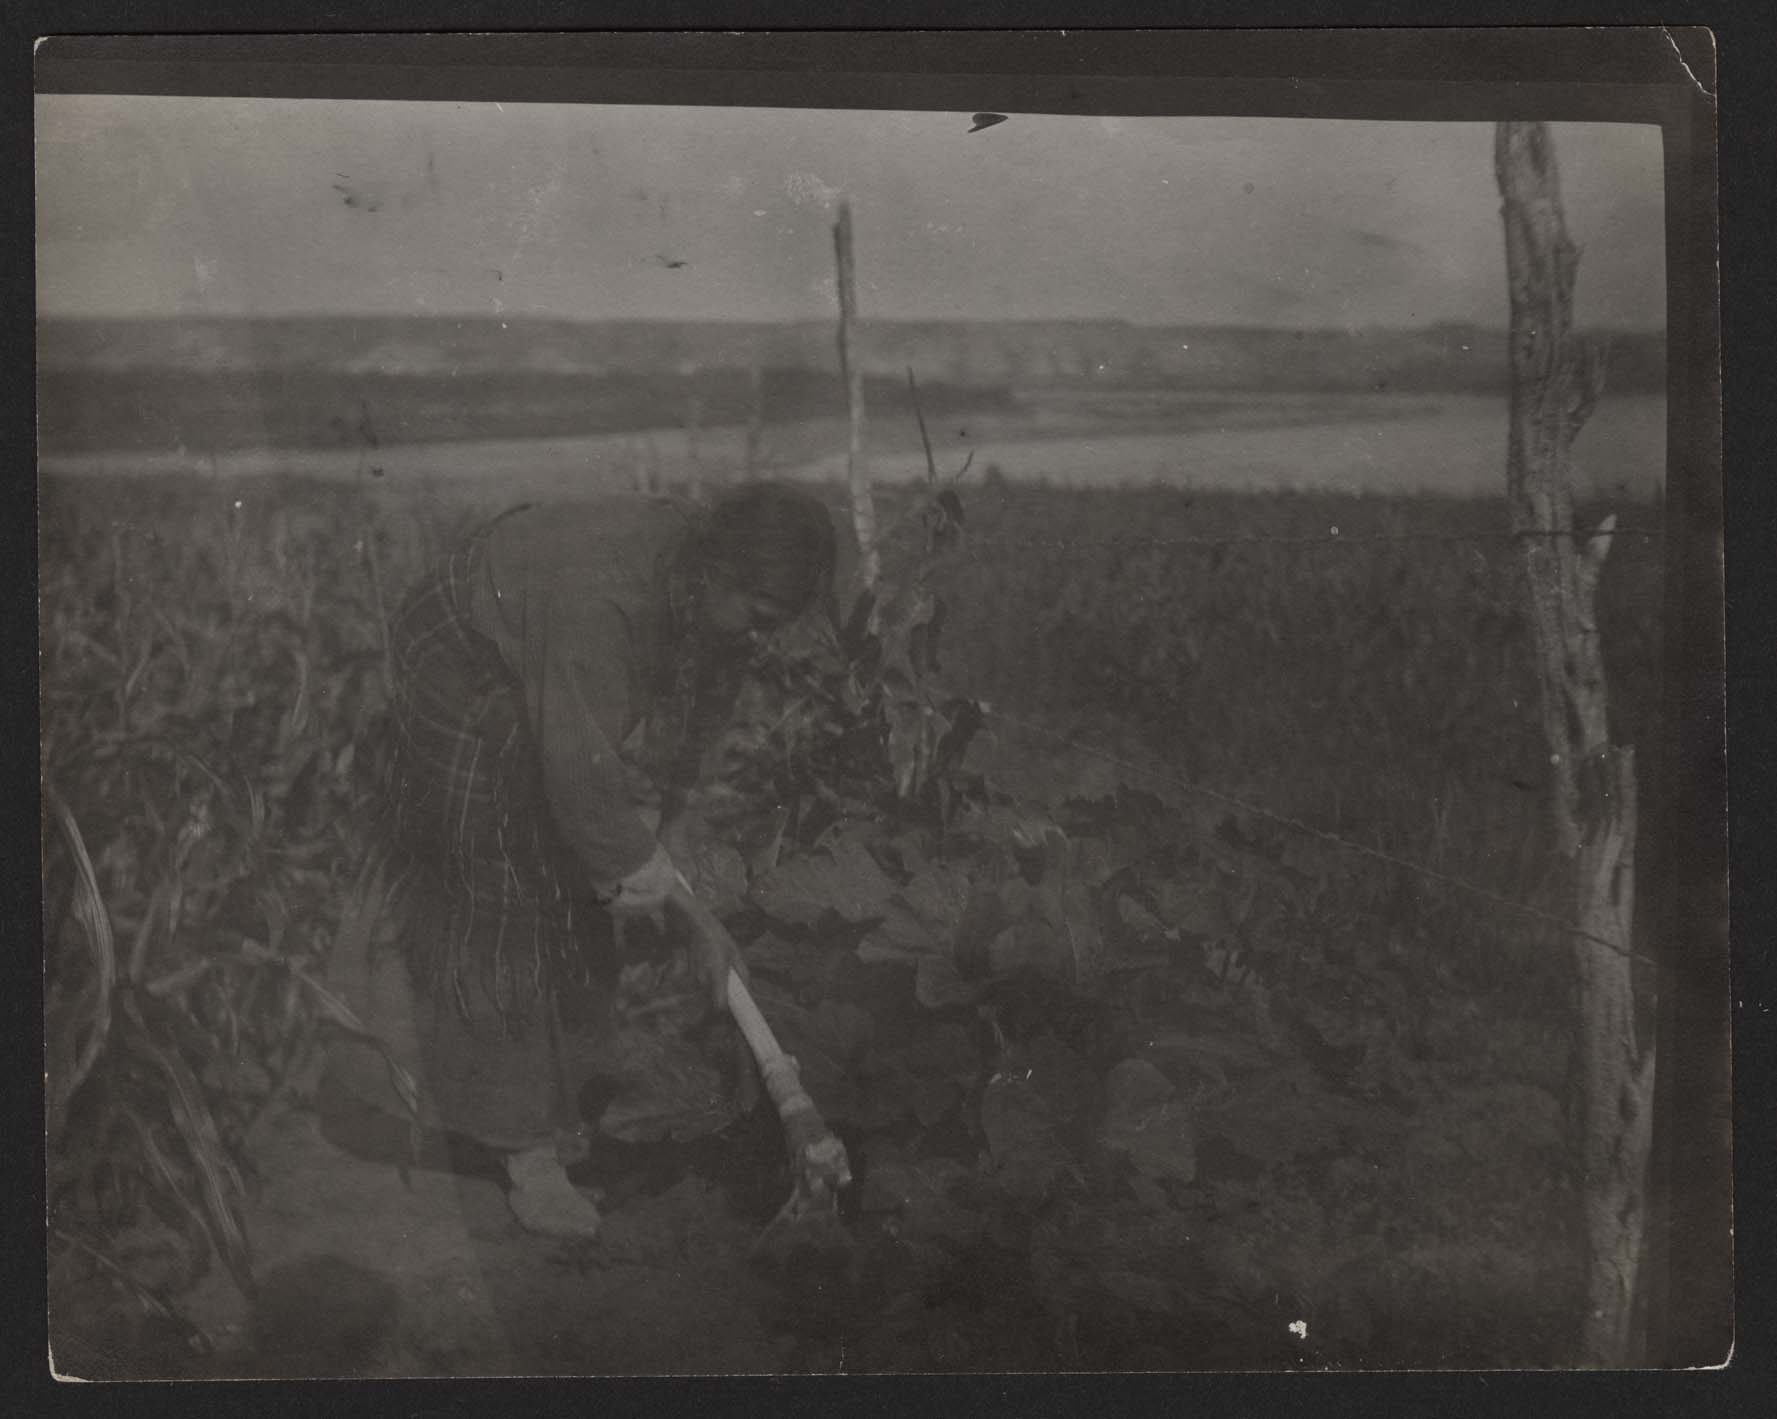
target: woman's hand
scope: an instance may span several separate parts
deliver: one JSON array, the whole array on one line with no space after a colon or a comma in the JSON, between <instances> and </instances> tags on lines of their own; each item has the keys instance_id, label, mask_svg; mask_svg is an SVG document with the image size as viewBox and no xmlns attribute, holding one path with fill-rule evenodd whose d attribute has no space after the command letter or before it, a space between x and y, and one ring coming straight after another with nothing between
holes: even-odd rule
<instances>
[{"instance_id":1,"label":"woman's hand","mask_svg":"<svg viewBox=\"0 0 1777 1419\"><path fill-rule=\"evenodd\" d=\"M678 880L678 871L665 847L659 845L643 865L620 880L615 896L610 905L611 911L632 915L660 915Z\"/></svg>"},{"instance_id":2,"label":"woman's hand","mask_svg":"<svg viewBox=\"0 0 1777 1419\"><path fill-rule=\"evenodd\" d=\"M688 864L692 861L697 839L700 835L700 827L688 813L680 812L668 816L661 822L657 835L660 843L677 864Z\"/></svg>"}]
</instances>

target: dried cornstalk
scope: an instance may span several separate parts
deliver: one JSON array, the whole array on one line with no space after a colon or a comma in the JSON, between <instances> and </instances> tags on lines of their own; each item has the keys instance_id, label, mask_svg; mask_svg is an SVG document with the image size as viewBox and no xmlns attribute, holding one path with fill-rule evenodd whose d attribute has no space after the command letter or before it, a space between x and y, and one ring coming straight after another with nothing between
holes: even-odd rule
<instances>
[{"instance_id":1,"label":"dried cornstalk","mask_svg":"<svg viewBox=\"0 0 1777 1419\"><path fill-rule=\"evenodd\" d=\"M46 1107L51 1140L59 1136L69 1104L91 1072L109 1040L117 967L115 941L110 915L98 883L96 871L73 812L47 783L44 791L70 848L76 871L73 908L92 955L91 1007L74 1041L55 1041L51 1045L66 1045L73 1053L61 1078L53 1071L48 1080Z\"/></svg>"},{"instance_id":2,"label":"dried cornstalk","mask_svg":"<svg viewBox=\"0 0 1777 1419\"><path fill-rule=\"evenodd\" d=\"M1614 1367L1631 1361L1631 1318L1643 1238L1654 1053L1637 1042L1631 938L1636 822L1636 781L1633 749L1610 743L1604 666L1596 616L1596 587L1616 527L1614 514L1582 545L1572 526L1571 445L1602 392L1604 371L1600 348L1572 334L1573 290L1578 254L1566 231L1551 140L1543 124L1503 122L1496 128L1495 165L1503 202L1511 315L1509 350L1512 376L1507 482L1513 527L1521 535L1544 723L1554 777L1554 816L1558 847L1571 866L1572 918L1585 934L1572 938L1580 996L1579 1143L1589 1267L1581 1344L1584 1363Z\"/></svg>"}]
</instances>

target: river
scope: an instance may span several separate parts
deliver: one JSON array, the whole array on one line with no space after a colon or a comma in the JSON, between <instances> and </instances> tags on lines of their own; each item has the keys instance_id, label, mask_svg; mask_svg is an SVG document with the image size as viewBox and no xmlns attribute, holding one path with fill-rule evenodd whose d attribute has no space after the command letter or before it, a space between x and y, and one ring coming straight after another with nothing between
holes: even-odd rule
<instances>
[{"instance_id":1,"label":"river","mask_svg":"<svg viewBox=\"0 0 1777 1419\"><path fill-rule=\"evenodd\" d=\"M1096 432L1035 436L1010 428L980 437L963 430L934 430L938 467L953 472L972 451L971 480L996 467L1005 478L1104 488L1133 484L1262 491L1292 488L1356 492L1488 495L1503 488L1507 414L1504 399L1471 395L1402 396L1393 401L1367 396L1345 415L1306 424L1291 416L1269 426L1252 420L1169 432L1148 426L1133 432L1108 422ZM682 428L643 434L394 445L373 449L255 450L215 456L192 453L45 455L39 465L44 474L210 474L214 476L301 475L372 482L392 492L444 491L441 485L496 480L512 496L561 496L633 486L650 465L669 481L682 477L694 452L699 469L715 481L742 464L743 430L711 427L690 440ZM1666 457L1665 398L1625 396L1603 400L1574 445L1576 490L1583 495L1655 496L1663 489ZM766 449L781 453L770 469L780 476L818 479L844 477L843 422L825 420L791 430L768 430ZM872 476L887 483L925 476L924 455L899 437L868 454Z\"/></svg>"}]
</instances>

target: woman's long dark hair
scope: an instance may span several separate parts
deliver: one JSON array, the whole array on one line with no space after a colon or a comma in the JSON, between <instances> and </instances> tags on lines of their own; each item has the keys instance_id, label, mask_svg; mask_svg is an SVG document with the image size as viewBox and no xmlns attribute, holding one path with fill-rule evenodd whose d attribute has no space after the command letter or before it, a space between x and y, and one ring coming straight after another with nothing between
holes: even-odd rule
<instances>
[{"instance_id":1,"label":"woman's long dark hair","mask_svg":"<svg viewBox=\"0 0 1777 1419\"><path fill-rule=\"evenodd\" d=\"M808 492L781 483L757 481L727 491L709 508L686 550L692 568L776 605L788 620L831 598L836 556L836 535L827 507Z\"/></svg>"}]
</instances>

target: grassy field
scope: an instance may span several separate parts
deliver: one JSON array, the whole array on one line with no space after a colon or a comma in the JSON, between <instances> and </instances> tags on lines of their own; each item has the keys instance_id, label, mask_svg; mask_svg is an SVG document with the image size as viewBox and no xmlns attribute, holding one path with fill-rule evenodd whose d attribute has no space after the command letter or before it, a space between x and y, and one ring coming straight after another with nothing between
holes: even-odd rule
<instances>
[{"instance_id":1,"label":"grassy field","mask_svg":"<svg viewBox=\"0 0 1777 1419\"><path fill-rule=\"evenodd\" d=\"M945 1215L908 1208L870 1254L880 1269L821 1320L791 1315L795 1367L830 1368L837 1354L876 1369L1560 1364L1580 1275L1562 1127L1568 989L1561 933L1446 879L1558 914L1529 647L1503 505L1479 499L1043 488L975 475L964 492L969 537L935 572L946 608L941 673L991 709L978 749L1011 799L1074 805L1140 788L1154 832L1220 832L1269 874L1232 881L1254 924L1242 939L1061 992L1002 1000L993 1035L1056 1087L1042 1108L1101 1086L1099 1047L1058 1023L1082 1000L1130 1032L1225 1041L1219 1083L1152 1055L1199 1102L1194 1176L1130 1195L1087 1181L1065 1194L971 1193L975 1150L1005 1145L1003 1071L977 1014L910 1016L896 1049L917 1054L953 1025L972 1041L954 1112L927 1127L854 1120L852 1143L884 1170L961 1169ZM91 899L103 902L119 998L175 1013L207 1053L223 1145L238 1146L327 1019L299 979L322 970L366 842L387 686L380 627L405 585L490 497L468 487L442 505L335 484L49 479L42 488L43 768L81 839L46 825L53 1077L94 1027ZM1657 503L1612 505L1642 535L1618 538L1600 592L1618 738L1640 747L1649 795L1659 773L1661 555ZM104 1167L142 1121L128 1072L107 1076L103 1051L59 1134L58 1227L93 1250L135 1224L154 1187ZM146 1121L186 1182L207 1182L188 1118ZM201 1212L170 1218L194 1248L220 1226ZM60 1253L66 1286L96 1285L74 1249ZM886 1302L901 1284L925 1299L917 1316ZM173 1297L191 1278L171 1272L149 1289ZM1291 1341L1297 1311L1311 1322L1312 1347Z\"/></svg>"}]
</instances>

